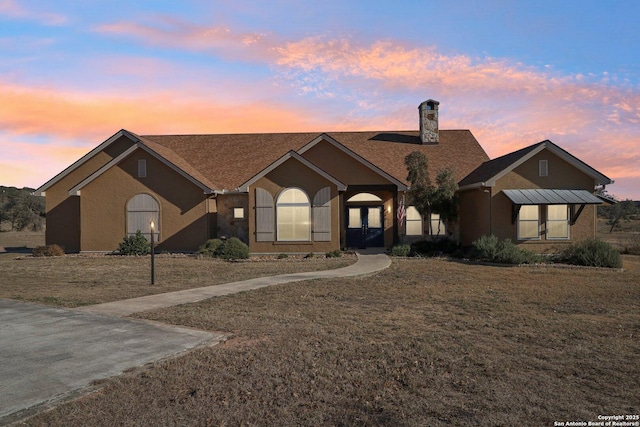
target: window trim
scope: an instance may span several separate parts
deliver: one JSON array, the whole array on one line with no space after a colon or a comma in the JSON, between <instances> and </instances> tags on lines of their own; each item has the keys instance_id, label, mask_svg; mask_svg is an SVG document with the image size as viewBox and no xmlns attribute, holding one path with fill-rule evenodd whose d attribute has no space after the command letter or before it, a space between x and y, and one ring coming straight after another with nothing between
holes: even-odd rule
<instances>
[{"instance_id":1,"label":"window trim","mask_svg":"<svg viewBox=\"0 0 640 427\"><path fill-rule=\"evenodd\" d=\"M540 231L541 224L540 205L522 205L518 213L517 224L517 240L524 241L541 240L541 235ZM537 233L536 237L521 237L521 223L526 222L532 222L537 221ZM537 210L537 220L526 220L521 219L522 208L526 207L535 207Z\"/></svg>"},{"instance_id":2,"label":"window trim","mask_svg":"<svg viewBox=\"0 0 640 427\"><path fill-rule=\"evenodd\" d=\"M300 188L296 187L287 187L281 191L276 200L275 206L276 216L276 241L281 242L312 242L312 229L311 216L312 206L308 194ZM306 224L307 233L305 237L297 238L285 239L281 237L281 215L282 217L281 209L290 208L297 208L302 207L306 208L307 217ZM306 202L285 203L280 201L284 194L294 190L300 191L306 197ZM296 227L296 222L294 221L292 226ZM295 227L294 229L294 236L295 234Z\"/></svg>"}]
</instances>

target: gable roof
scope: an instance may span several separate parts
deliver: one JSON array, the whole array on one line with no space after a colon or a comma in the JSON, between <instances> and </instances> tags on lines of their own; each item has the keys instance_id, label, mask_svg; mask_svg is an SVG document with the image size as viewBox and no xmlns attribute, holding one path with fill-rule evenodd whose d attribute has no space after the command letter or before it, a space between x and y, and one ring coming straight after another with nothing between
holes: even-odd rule
<instances>
[{"instance_id":1,"label":"gable roof","mask_svg":"<svg viewBox=\"0 0 640 427\"><path fill-rule=\"evenodd\" d=\"M126 150L69 190L69 195L80 195L80 190L85 186L99 177L104 173L128 157L136 150L141 149L145 151L165 164L203 190L205 194L210 194L214 192L214 186L206 178L202 177L197 171L192 171L202 179L197 179L192 175L188 173L173 163L168 158L157 153L148 146L148 142L139 141ZM173 157L173 161L184 162L172 156L169 157ZM165 151L165 154L169 154L166 149L162 148L161 151ZM189 165L183 165L189 168Z\"/></svg>"},{"instance_id":2,"label":"gable roof","mask_svg":"<svg viewBox=\"0 0 640 427\"><path fill-rule=\"evenodd\" d=\"M249 191L249 186L251 185L275 169L287 160L294 159L298 161L307 167L331 182L337 186L340 191L344 191L347 186L321 169L319 168L299 154L293 151L289 151L289 152L247 181L239 186L238 191L245 192Z\"/></svg>"},{"instance_id":3,"label":"gable roof","mask_svg":"<svg viewBox=\"0 0 640 427\"><path fill-rule=\"evenodd\" d=\"M46 190L58 182L71 173L97 154L122 137L130 139L134 144L129 148L69 190L70 194L77 194L80 189L126 158L137 149L142 149L150 154L201 188L208 194L213 193L216 185L187 162L171 150L165 147L127 130L121 129L102 143L37 189L33 194L40 195L44 195Z\"/></svg>"},{"instance_id":4,"label":"gable roof","mask_svg":"<svg viewBox=\"0 0 640 427\"><path fill-rule=\"evenodd\" d=\"M61 180L66 176L75 170L98 153L122 137L128 137L132 142L136 142L140 139L136 135L123 129L121 129L102 143L58 174L44 184L35 191L33 194L43 196L46 190Z\"/></svg>"},{"instance_id":5,"label":"gable roof","mask_svg":"<svg viewBox=\"0 0 640 427\"><path fill-rule=\"evenodd\" d=\"M407 190L407 186L402 182L390 175L380 168L354 152L327 134L323 133L300 149L299 148L298 153L303 154L315 146L322 141L326 141L327 142L350 157L363 165L377 174L380 175L397 186L399 190Z\"/></svg>"},{"instance_id":6,"label":"gable roof","mask_svg":"<svg viewBox=\"0 0 640 427\"><path fill-rule=\"evenodd\" d=\"M407 184L406 177L407 173L404 158L413 151L423 152L428 158L431 173L446 167L453 167L455 179L460 180L489 157L469 130L441 130L439 143L421 144L419 131L367 131L357 132L237 134L189 135L147 135L139 138L147 141L151 141L169 149L210 180L217 184L216 190L237 190L245 183L290 151L299 152L321 138L342 146L355 156L359 157L363 163L371 165L376 171L394 182Z\"/></svg>"},{"instance_id":7,"label":"gable roof","mask_svg":"<svg viewBox=\"0 0 640 427\"><path fill-rule=\"evenodd\" d=\"M593 178L597 184L613 184L612 180L550 141L546 140L541 142L497 158L483 163L458 183L461 190L479 187L488 187L495 186L496 181L537 154L544 150L548 150L589 176Z\"/></svg>"}]
</instances>

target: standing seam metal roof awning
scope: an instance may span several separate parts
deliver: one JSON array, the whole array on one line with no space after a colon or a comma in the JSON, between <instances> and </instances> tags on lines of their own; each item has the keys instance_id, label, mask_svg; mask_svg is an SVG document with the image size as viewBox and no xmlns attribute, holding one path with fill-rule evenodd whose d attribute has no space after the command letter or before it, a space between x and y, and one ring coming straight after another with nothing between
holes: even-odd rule
<instances>
[{"instance_id":1,"label":"standing seam metal roof awning","mask_svg":"<svg viewBox=\"0 0 640 427\"><path fill-rule=\"evenodd\" d=\"M583 205L586 204L601 204L602 200L585 190L546 189L513 189L509 190L502 190L505 195L516 205L546 205L577 204Z\"/></svg>"}]
</instances>

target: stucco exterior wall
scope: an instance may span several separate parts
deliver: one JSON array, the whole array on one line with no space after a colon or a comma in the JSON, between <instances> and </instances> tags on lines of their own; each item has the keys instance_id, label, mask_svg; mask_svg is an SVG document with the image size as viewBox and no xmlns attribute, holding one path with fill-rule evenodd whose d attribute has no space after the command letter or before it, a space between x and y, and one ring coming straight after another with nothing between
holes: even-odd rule
<instances>
[{"instance_id":1,"label":"stucco exterior wall","mask_svg":"<svg viewBox=\"0 0 640 427\"><path fill-rule=\"evenodd\" d=\"M487 188L478 188L459 193L459 212L458 225L460 236L460 241L463 246L469 246L477 239L483 235L487 235L491 234L489 222L494 219L490 217L490 205L491 189Z\"/></svg>"},{"instance_id":2,"label":"stucco exterior wall","mask_svg":"<svg viewBox=\"0 0 640 427\"><path fill-rule=\"evenodd\" d=\"M322 253L340 249L340 225L339 214L340 204L338 191L335 184L314 172L295 159L289 159L276 169L257 181L249 190L248 201L249 210L248 220L250 249L252 253ZM328 186L331 190L331 241L317 242L312 240L303 242L256 242L255 193L255 187L263 188L271 194L275 204L279 195L284 189L294 187L303 190L309 198L311 204L316 193L321 189Z\"/></svg>"},{"instance_id":3,"label":"stucco exterior wall","mask_svg":"<svg viewBox=\"0 0 640 427\"><path fill-rule=\"evenodd\" d=\"M302 155L305 158L344 184L353 185L383 185L390 184L388 180L338 149L328 142L321 141Z\"/></svg>"},{"instance_id":4,"label":"stucco exterior wall","mask_svg":"<svg viewBox=\"0 0 640 427\"><path fill-rule=\"evenodd\" d=\"M112 143L104 150L98 153L83 164L46 190L46 217L47 225L45 235L46 244L57 244L63 247L67 253L77 252L81 250L80 211L80 197L69 195L69 190L82 181L88 176L131 147L132 141L124 136L116 141Z\"/></svg>"},{"instance_id":5,"label":"stucco exterior wall","mask_svg":"<svg viewBox=\"0 0 640 427\"><path fill-rule=\"evenodd\" d=\"M81 235L81 251L114 251L126 234L126 204L135 194L146 193L154 197L160 204L160 216L158 229L160 233L157 249L161 251L193 251L206 241L210 234L209 228L210 220L207 210L208 203L207 197L201 189L143 150L137 150L119 164L110 169L82 189L80 199ZM137 176L139 159L147 159L147 175L144 179Z\"/></svg>"}]
</instances>

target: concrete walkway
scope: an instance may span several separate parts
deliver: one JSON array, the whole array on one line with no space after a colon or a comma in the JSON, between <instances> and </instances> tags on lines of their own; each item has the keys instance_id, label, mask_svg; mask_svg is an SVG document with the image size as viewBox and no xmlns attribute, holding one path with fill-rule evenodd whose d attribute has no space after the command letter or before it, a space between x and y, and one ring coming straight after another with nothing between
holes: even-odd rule
<instances>
[{"instance_id":1,"label":"concrete walkway","mask_svg":"<svg viewBox=\"0 0 640 427\"><path fill-rule=\"evenodd\" d=\"M87 391L94 381L115 376L131 368L172 356L201 345L213 345L224 339L222 335L209 332L122 317L135 312L199 301L209 298L283 283L314 279L353 276L373 273L388 267L391 262L387 255L369 251L359 253L355 264L341 269L276 276L157 295L85 307L71 310L9 300L0 299L0 399L0 426L19 420L30 414Z\"/></svg>"},{"instance_id":2,"label":"concrete walkway","mask_svg":"<svg viewBox=\"0 0 640 427\"><path fill-rule=\"evenodd\" d=\"M391 263L390 258L378 250L371 249L367 251L361 251L357 252L358 260L355 264L339 269L289 274L251 279L243 281L216 285L142 297L82 307L76 310L86 313L102 314L112 316L127 316L138 312L196 302L211 298L260 288L280 284L313 279L343 277L371 274L389 267Z\"/></svg>"}]
</instances>

